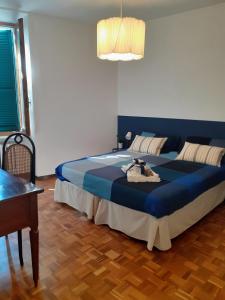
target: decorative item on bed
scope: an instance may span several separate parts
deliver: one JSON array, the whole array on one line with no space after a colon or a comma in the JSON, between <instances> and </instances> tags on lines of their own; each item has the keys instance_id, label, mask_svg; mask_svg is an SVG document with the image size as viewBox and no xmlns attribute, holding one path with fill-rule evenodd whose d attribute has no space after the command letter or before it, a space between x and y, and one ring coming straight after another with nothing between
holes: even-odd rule
<instances>
[{"instance_id":1,"label":"decorative item on bed","mask_svg":"<svg viewBox=\"0 0 225 300\"><path fill-rule=\"evenodd\" d=\"M153 171L149 166L147 166L146 162L140 159L134 159L132 163L130 163L127 165L123 165L121 169L127 176L127 181L130 182L160 182L160 178L158 174Z\"/></svg>"},{"instance_id":2,"label":"decorative item on bed","mask_svg":"<svg viewBox=\"0 0 225 300\"><path fill-rule=\"evenodd\" d=\"M185 138L186 142L199 144L204 145L214 146L216 147L225 148L225 139L217 138L213 138L197 136L189 136ZM225 164L225 156L223 156L221 162L221 164ZM184 146L184 142L183 142L181 146Z\"/></svg>"},{"instance_id":3,"label":"decorative item on bed","mask_svg":"<svg viewBox=\"0 0 225 300\"><path fill-rule=\"evenodd\" d=\"M176 151L180 148L181 142L182 141L181 137L177 136L173 136L167 135L167 139L165 143L164 142L163 146L161 150L161 153L167 153L172 151ZM153 132L143 131L141 132L141 136L146 137L157 137L157 138L161 137L161 138L165 136L166 135L157 134Z\"/></svg>"},{"instance_id":4,"label":"decorative item on bed","mask_svg":"<svg viewBox=\"0 0 225 300\"><path fill-rule=\"evenodd\" d=\"M223 157L225 153L225 149L220 147L211 146L198 144L194 144L187 142L185 142L185 144L181 152L177 157L176 159L179 160L183 160L207 164L220 167L222 158Z\"/></svg>"},{"instance_id":5,"label":"decorative item on bed","mask_svg":"<svg viewBox=\"0 0 225 300\"><path fill-rule=\"evenodd\" d=\"M142 136L136 135L136 136L133 142L128 150L130 151L137 152L146 153L154 155L159 155L163 146L167 140L167 138L163 138L149 137Z\"/></svg>"}]
</instances>

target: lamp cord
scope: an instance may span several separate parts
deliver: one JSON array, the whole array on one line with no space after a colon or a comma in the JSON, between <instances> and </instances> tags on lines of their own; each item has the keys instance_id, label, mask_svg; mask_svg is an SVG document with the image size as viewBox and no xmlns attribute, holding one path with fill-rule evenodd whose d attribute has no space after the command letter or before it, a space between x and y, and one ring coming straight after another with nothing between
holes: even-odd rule
<instances>
[{"instance_id":1,"label":"lamp cord","mask_svg":"<svg viewBox=\"0 0 225 300\"><path fill-rule=\"evenodd\" d=\"M120 14L121 19L123 16L123 0L121 0L121 3Z\"/></svg>"},{"instance_id":2,"label":"lamp cord","mask_svg":"<svg viewBox=\"0 0 225 300\"><path fill-rule=\"evenodd\" d=\"M117 37L115 43L115 47L114 45L113 52L114 52L117 46L118 41L121 30L122 25L123 21L123 0L121 0L120 15L121 21L119 27L118 34L117 32Z\"/></svg>"}]
</instances>

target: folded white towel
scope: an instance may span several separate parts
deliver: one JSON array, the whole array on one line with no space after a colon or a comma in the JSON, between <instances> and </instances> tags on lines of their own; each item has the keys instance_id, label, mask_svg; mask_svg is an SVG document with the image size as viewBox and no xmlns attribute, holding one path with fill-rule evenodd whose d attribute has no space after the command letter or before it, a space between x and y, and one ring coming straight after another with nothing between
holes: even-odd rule
<instances>
[{"instance_id":1,"label":"folded white towel","mask_svg":"<svg viewBox=\"0 0 225 300\"><path fill-rule=\"evenodd\" d=\"M160 182L160 178L157 176L149 176L149 177L142 175L134 175L129 173L129 170L127 176L127 181L130 182L136 182L134 183L143 182Z\"/></svg>"},{"instance_id":2,"label":"folded white towel","mask_svg":"<svg viewBox=\"0 0 225 300\"><path fill-rule=\"evenodd\" d=\"M141 169L140 167L135 165L131 168L130 168L132 164L127 164L129 165L123 165L121 169L124 173L127 173L127 181L130 182L159 182L161 181L159 175L153 171L152 170L150 171L154 174L151 176L146 176L141 174ZM149 170L151 169L149 168L148 168Z\"/></svg>"},{"instance_id":3,"label":"folded white towel","mask_svg":"<svg viewBox=\"0 0 225 300\"><path fill-rule=\"evenodd\" d=\"M121 168L121 169L125 174L127 171L131 166L132 165L134 164L132 163L127 164L129 165L123 165Z\"/></svg>"}]
</instances>

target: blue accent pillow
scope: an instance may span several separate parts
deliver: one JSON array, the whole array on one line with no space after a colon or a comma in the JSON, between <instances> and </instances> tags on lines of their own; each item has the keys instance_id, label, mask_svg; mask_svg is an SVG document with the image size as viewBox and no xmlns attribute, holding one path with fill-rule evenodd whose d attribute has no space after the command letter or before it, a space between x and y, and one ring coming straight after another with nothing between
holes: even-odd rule
<instances>
[{"instance_id":1,"label":"blue accent pillow","mask_svg":"<svg viewBox=\"0 0 225 300\"><path fill-rule=\"evenodd\" d=\"M157 133L156 137L166 137L168 138L163 147L161 151L161 153L175 152L179 152L178 151L180 147L181 141L181 137L177 136L170 136L158 134Z\"/></svg>"},{"instance_id":2,"label":"blue accent pillow","mask_svg":"<svg viewBox=\"0 0 225 300\"><path fill-rule=\"evenodd\" d=\"M225 148L225 139L211 139L210 143L208 144L213 146Z\"/></svg>"},{"instance_id":3,"label":"blue accent pillow","mask_svg":"<svg viewBox=\"0 0 225 300\"><path fill-rule=\"evenodd\" d=\"M163 147L161 151L161 153L167 153L173 151L177 151L180 144L180 137L174 136L170 136L162 135L150 132L143 131L141 134L141 136L150 137L166 137L168 138Z\"/></svg>"},{"instance_id":4,"label":"blue accent pillow","mask_svg":"<svg viewBox=\"0 0 225 300\"><path fill-rule=\"evenodd\" d=\"M211 140L213 139L206 137L192 136L188 136L186 139L187 142L197 144L205 145L209 145Z\"/></svg>"},{"instance_id":5,"label":"blue accent pillow","mask_svg":"<svg viewBox=\"0 0 225 300\"><path fill-rule=\"evenodd\" d=\"M177 158L178 153L176 151L172 151L167 153L162 153L161 151L160 156L171 160L175 160L176 156Z\"/></svg>"},{"instance_id":6,"label":"blue accent pillow","mask_svg":"<svg viewBox=\"0 0 225 300\"><path fill-rule=\"evenodd\" d=\"M149 137L153 137L157 134L151 132L143 131L141 134L141 136Z\"/></svg>"},{"instance_id":7,"label":"blue accent pillow","mask_svg":"<svg viewBox=\"0 0 225 300\"><path fill-rule=\"evenodd\" d=\"M209 145L211 140L211 138L198 136L185 136L187 137L182 137L182 141L178 150L179 154L181 152L183 148L186 141L190 143L197 144L205 145Z\"/></svg>"}]
</instances>

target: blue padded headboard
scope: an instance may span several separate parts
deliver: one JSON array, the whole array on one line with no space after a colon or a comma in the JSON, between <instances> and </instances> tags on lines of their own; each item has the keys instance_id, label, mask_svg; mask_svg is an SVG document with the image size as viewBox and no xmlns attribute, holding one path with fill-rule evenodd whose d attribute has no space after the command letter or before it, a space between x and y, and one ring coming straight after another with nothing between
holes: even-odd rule
<instances>
[{"instance_id":1,"label":"blue padded headboard","mask_svg":"<svg viewBox=\"0 0 225 300\"><path fill-rule=\"evenodd\" d=\"M130 131L134 134L139 134L143 131L155 132L157 134L161 134L167 136L179 136L183 137L188 136L199 136L225 139L225 122L195 120L177 119L162 118L146 117L123 116L118 116L118 135L123 138L127 132Z\"/></svg>"}]
</instances>

